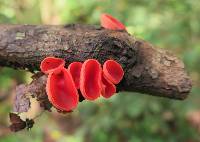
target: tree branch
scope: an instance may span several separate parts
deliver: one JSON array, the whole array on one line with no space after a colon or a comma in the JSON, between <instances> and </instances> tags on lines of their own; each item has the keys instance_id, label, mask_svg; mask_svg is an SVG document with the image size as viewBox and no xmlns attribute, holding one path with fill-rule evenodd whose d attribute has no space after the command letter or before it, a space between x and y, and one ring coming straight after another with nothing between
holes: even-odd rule
<instances>
[{"instance_id":1,"label":"tree branch","mask_svg":"<svg viewBox=\"0 0 200 142\"><path fill-rule=\"evenodd\" d=\"M176 99L182 99L186 98L192 88L191 81L184 68L184 64L180 60L170 53L162 49L153 47L150 43L144 41L133 37L124 31L114 31L108 30L98 27L86 25L79 25L71 24L73 25L61 26L48 26L40 25L36 26L30 25L0 25L0 65L11 67L17 69L26 69L30 71L39 70L40 63L45 57L52 56L63 58L66 60L67 65L74 61L83 61L89 58L94 58L98 60L102 63L108 59L113 59L118 61L123 67L125 71L125 76L122 82L117 86L119 91L133 91Z\"/></svg>"}]
</instances>

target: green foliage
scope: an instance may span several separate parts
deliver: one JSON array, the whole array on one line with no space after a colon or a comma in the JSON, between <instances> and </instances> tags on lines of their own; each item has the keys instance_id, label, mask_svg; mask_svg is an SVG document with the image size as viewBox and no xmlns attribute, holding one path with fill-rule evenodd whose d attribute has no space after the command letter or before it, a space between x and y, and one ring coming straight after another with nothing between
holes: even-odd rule
<instances>
[{"instance_id":1,"label":"green foliage","mask_svg":"<svg viewBox=\"0 0 200 142\"><path fill-rule=\"evenodd\" d=\"M78 142L84 139L97 142L115 142L119 141L136 142L164 142L162 141L173 142L200 141L199 133L187 120L188 113L195 110L200 110L200 99L199 95L200 89L200 68L199 64L200 58L200 5L200 0L164 0L156 0L152 1L146 0L30 0L0 0L0 23L13 23L44 24L61 24L74 23L99 24L99 17L101 13L106 12L121 20L127 27L128 31L135 36L149 41L154 44L172 51L175 54L182 58L186 65L186 67L194 81L194 87L189 98L184 101L176 101L133 93L121 93L109 100L102 99L94 103L88 102L81 103L78 110L72 114L74 118L78 116L81 120L82 124L73 135L64 135L58 138L57 141L68 141ZM48 124L47 120L53 122L46 117L45 120L41 118L38 126L37 124L30 133L26 132L17 135L11 134L5 137L0 137L0 142L25 141L42 141L43 128L40 124ZM22 82L26 76L24 72L18 72L7 68L5 69L0 69L0 90L6 90L14 79L17 83ZM52 133L56 132L55 136L63 134L58 128L54 127ZM1 104L0 113L5 113L4 108Z\"/></svg>"}]
</instances>

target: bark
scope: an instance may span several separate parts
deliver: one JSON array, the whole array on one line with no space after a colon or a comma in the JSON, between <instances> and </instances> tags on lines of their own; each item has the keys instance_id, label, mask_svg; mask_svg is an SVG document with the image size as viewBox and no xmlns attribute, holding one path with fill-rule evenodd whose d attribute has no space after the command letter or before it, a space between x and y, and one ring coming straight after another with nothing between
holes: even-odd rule
<instances>
[{"instance_id":1,"label":"bark","mask_svg":"<svg viewBox=\"0 0 200 142\"><path fill-rule=\"evenodd\" d=\"M0 66L6 66L18 69L25 69L31 71L39 70L40 63L45 57L52 56L63 58L66 60L66 66L73 61L83 61L90 58L94 58L98 60L102 63L109 59L113 59L119 62L123 66L125 73L124 79L122 81L117 87L119 91L130 91L151 94L149 95L161 96L176 99L185 99L190 92L192 85L191 81L184 68L183 62L170 53L162 49L154 47L154 46L147 42L136 38L132 36L125 31L115 31L103 29L104 28L88 25L84 25L72 24L64 26L32 25L0 25Z\"/></svg>"}]
</instances>

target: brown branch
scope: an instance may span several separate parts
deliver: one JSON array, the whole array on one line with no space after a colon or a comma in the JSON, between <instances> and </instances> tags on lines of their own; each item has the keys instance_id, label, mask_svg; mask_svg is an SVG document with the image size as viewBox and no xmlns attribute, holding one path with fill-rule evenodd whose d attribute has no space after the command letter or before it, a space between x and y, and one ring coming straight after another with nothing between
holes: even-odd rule
<instances>
[{"instance_id":1,"label":"brown branch","mask_svg":"<svg viewBox=\"0 0 200 142\"><path fill-rule=\"evenodd\" d=\"M124 31L114 31L108 30L98 27L86 25L73 25L61 26L48 26L40 25L36 26L30 25L0 25L0 65L12 67L18 69L27 69L30 71L38 70L41 60L48 56L54 56L64 58L68 64L74 61L83 61L89 58L93 58L97 59L102 63L108 59L113 59L118 61L123 67L125 71L125 76L122 82L118 86L118 91L133 91L176 99L182 99L186 98L192 88L191 81L187 74L181 61L173 55L162 49L153 47L150 43L135 38Z\"/></svg>"}]
</instances>

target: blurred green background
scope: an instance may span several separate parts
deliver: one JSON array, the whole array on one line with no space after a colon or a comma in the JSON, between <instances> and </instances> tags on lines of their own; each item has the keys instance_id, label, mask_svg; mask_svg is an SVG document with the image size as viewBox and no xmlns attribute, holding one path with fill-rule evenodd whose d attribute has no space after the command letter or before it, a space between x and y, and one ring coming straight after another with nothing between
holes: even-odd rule
<instances>
[{"instance_id":1,"label":"blurred green background","mask_svg":"<svg viewBox=\"0 0 200 142\"><path fill-rule=\"evenodd\" d=\"M188 99L181 101L172 100L134 93L120 93L108 100L101 99L95 102L88 102L80 103L79 108L74 112L65 116L55 113L45 113L36 120L36 124L31 131L24 131L17 133L12 133L6 128L9 124L7 115L12 108L12 103L15 92L15 86L21 83L30 81L30 74L23 71L18 71L8 68L0 68L0 142L90 142L200 142L200 0L0 0L0 23L27 24L61 24L74 23L95 24L99 25L99 18L100 14L105 12L112 15L124 23L130 33L137 37L145 39L161 48L166 48L175 54L183 60L190 75L193 81L193 89Z\"/></svg>"}]
</instances>

